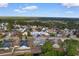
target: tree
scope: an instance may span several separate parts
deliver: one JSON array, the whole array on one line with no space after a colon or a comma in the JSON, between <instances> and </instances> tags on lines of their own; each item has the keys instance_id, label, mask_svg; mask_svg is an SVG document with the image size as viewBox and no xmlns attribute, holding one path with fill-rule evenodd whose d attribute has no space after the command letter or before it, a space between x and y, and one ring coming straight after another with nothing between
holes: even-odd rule
<instances>
[{"instance_id":1,"label":"tree","mask_svg":"<svg viewBox=\"0 0 79 59\"><path fill-rule=\"evenodd\" d=\"M29 30L27 33L28 35L26 36L32 36Z\"/></svg>"},{"instance_id":2,"label":"tree","mask_svg":"<svg viewBox=\"0 0 79 59\"><path fill-rule=\"evenodd\" d=\"M0 41L0 48L4 46L2 46L2 41Z\"/></svg>"},{"instance_id":3,"label":"tree","mask_svg":"<svg viewBox=\"0 0 79 59\"><path fill-rule=\"evenodd\" d=\"M75 28L76 29L77 28L77 24L75 22L71 21L70 21L68 22L67 23L67 28L70 29L74 29Z\"/></svg>"},{"instance_id":4,"label":"tree","mask_svg":"<svg viewBox=\"0 0 79 59\"><path fill-rule=\"evenodd\" d=\"M59 50L57 50L52 47L52 43L50 41L46 41L46 43L42 46L41 51L42 49L42 54L40 55L47 56L63 56L64 54L64 52Z\"/></svg>"},{"instance_id":5,"label":"tree","mask_svg":"<svg viewBox=\"0 0 79 59\"><path fill-rule=\"evenodd\" d=\"M65 40L65 43L64 41L66 48L66 52L68 56L73 56L77 55L77 50L78 44L79 42L76 40L71 39L69 40Z\"/></svg>"},{"instance_id":6,"label":"tree","mask_svg":"<svg viewBox=\"0 0 79 59\"><path fill-rule=\"evenodd\" d=\"M49 34L51 35L49 36L55 37L56 35L56 33L54 32Z\"/></svg>"},{"instance_id":7,"label":"tree","mask_svg":"<svg viewBox=\"0 0 79 59\"><path fill-rule=\"evenodd\" d=\"M75 45L70 45L67 50L67 55L70 56L74 56L78 53L77 52Z\"/></svg>"},{"instance_id":8,"label":"tree","mask_svg":"<svg viewBox=\"0 0 79 59\"><path fill-rule=\"evenodd\" d=\"M13 21L9 20L8 23L7 27L9 32L10 31L11 31L13 27Z\"/></svg>"},{"instance_id":9,"label":"tree","mask_svg":"<svg viewBox=\"0 0 79 59\"><path fill-rule=\"evenodd\" d=\"M66 24L63 22L52 22L54 23L53 27L58 27L56 28L62 29L66 28Z\"/></svg>"},{"instance_id":10,"label":"tree","mask_svg":"<svg viewBox=\"0 0 79 59\"><path fill-rule=\"evenodd\" d=\"M52 51L52 45L50 41L46 41L46 43L41 47L42 49L42 53L45 53L49 51Z\"/></svg>"}]
</instances>

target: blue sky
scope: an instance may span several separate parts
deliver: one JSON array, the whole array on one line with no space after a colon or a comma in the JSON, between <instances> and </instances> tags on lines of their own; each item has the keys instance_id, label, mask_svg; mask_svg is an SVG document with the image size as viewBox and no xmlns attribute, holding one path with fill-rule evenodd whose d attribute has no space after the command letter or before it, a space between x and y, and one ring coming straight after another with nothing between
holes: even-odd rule
<instances>
[{"instance_id":1,"label":"blue sky","mask_svg":"<svg viewBox=\"0 0 79 59\"><path fill-rule=\"evenodd\" d=\"M75 17L79 18L79 4L67 3L0 3L0 16L36 16L40 17L38 16L43 17Z\"/></svg>"}]
</instances>

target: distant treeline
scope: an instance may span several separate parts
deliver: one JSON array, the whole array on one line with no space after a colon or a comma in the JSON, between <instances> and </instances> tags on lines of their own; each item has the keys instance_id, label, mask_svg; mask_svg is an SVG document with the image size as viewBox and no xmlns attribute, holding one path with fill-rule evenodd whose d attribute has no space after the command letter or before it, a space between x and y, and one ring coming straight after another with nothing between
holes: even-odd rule
<instances>
[{"instance_id":1,"label":"distant treeline","mask_svg":"<svg viewBox=\"0 0 79 59\"><path fill-rule=\"evenodd\" d=\"M0 17L0 22L8 22L9 23L8 27L11 27L12 29L13 25L14 24L27 25L31 25L42 26L52 28L52 27L56 27L62 29L67 28L72 29L76 28L74 29L79 29L79 18L64 18L50 17ZM9 25L10 25L11 26L9 26Z\"/></svg>"},{"instance_id":2,"label":"distant treeline","mask_svg":"<svg viewBox=\"0 0 79 59\"><path fill-rule=\"evenodd\" d=\"M52 20L61 21L79 21L79 18L68 18L56 17L0 17L0 21L3 20L1 21L7 20L5 21L10 20L35 20L40 21L38 20L45 21L54 21Z\"/></svg>"}]
</instances>

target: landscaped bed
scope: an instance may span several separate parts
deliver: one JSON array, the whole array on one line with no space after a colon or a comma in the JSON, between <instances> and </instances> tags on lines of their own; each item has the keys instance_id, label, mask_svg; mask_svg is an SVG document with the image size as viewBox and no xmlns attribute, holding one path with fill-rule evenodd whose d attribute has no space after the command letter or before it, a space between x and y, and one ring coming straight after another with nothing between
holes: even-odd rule
<instances>
[{"instance_id":1,"label":"landscaped bed","mask_svg":"<svg viewBox=\"0 0 79 59\"><path fill-rule=\"evenodd\" d=\"M0 49L0 56L1 54L12 53L12 48L8 49L7 50L5 49Z\"/></svg>"}]
</instances>

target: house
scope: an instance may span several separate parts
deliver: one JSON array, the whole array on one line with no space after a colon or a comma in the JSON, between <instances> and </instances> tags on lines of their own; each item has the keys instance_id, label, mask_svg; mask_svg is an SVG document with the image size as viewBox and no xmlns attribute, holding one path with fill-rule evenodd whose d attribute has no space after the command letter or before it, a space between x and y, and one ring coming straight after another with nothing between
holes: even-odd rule
<instances>
[{"instance_id":1,"label":"house","mask_svg":"<svg viewBox=\"0 0 79 59\"><path fill-rule=\"evenodd\" d=\"M21 38L19 45L21 46L17 49L30 49L30 47L29 47L27 38L24 36L22 36L22 40Z\"/></svg>"},{"instance_id":2,"label":"house","mask_svg":"<svg viewBox=\"0 0 79 59\"><path fill-rule=\"evenodd\" d=\"M40 45L42 45L46 42L44 41L48 38L46 37L48 35L48 34L44 32L33 32L30 34L32 34L35 40L34 39L33 43L38 46ZM43 36L45 33L46 36Z\"/></svg>"},{"instance_id":3,"label":"house","mask_svg":"<svg viewBox=\"0 0 79 59\"><path fill-rule=\"evenodd\" d=\"M19 47L20 39L17 35L13 36L12 37L12 47Z\"/></svg>"},{"instance_id":4,"label":"house","mask_svg":"<svg viewBox=\"0 0 79 59\"><path fill-rule=\"evenodd\" d=\"M44 45L45 41L46 40L41 39L39 40L35 40L33 41L34 45L39 46L40 46Z\"/></svg>"},{"instance_id":5,"label":"house","mask_svg":"<svg viewBox=\"0 0 79 59\"><path fill-rule=\"evenodd\" d=\"M8 36L6 36L3 40L2 44L4 49L9 49L11 46L11 41L10 41Z\"/></svg>"}]
</instances>

